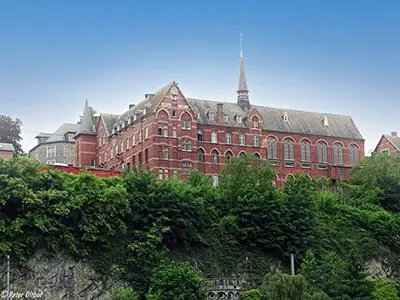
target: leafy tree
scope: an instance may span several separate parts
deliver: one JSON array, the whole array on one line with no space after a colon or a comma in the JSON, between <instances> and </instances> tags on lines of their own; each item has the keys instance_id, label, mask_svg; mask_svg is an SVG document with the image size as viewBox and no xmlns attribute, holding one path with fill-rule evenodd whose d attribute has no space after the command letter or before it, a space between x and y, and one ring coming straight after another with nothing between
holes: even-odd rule
<instances>
[{"instance_id":1,"label":"leafy tree","mask_svg":"<svg viewBox=\"0 0 400 300\"><path fill-rule=\"evenodd\" d=\"M112 292L112 295L109 300L140 300L139 296L133 289L129 288L130 289L117 289Z\"/></svg>"},{"instance_id":2,"label":"leafy tree","mask_svg":"<svg viewBox=\"0 0 400 300\"><path fill-rule=\"evenodd\" d=\"M191 266L186 263L178 264L174 262L164 261L159 267L155 269L151 281L150 289L146 295L146 299L151 300L169 300L173 299L178 300L198 300L203 299L203 294L200 286L202 279L193 269Z\"/></svg>"},{"instance_id":3,"label":"leafy tree","mask_svg":"<svg viewBox=\"0 0 400 300\"><path fill-rule=\"evenodd\" d=\"M290 178L286 180L283 192L286 210L285 217L288 225L285 232L286 242L286 254L293 253L300 255L303 255L307 249L316 246L316 212L317 195L313 181L305 174L297 174L294 179Z\"/></svg>"},{"instance_id":4,"label":"leafy tree","mask_svg":"<svg viewBox=\"0 0 400 300\"><path fill-rule=\"evenodd\" d=\"M261 300L266 299L266 296L262 295L261 291L260 291L256 289L251 289L253 290L244 291L240 293L240 299L243 300Z\"/></svg>"},{"instance_id":5,"label":"leafy tree","mask_svg":"<svg viewBox=\"0 0 400 300\"><path fill-rule=\"evenodd\" d=\"M11 143L14 147L16 151L16 153L21 154L23 153L22 146L21 148L20 141L22 140L21 135L21 130L22 122L19 118L13 119L10 116L0 115L0 143Z\"/></svg>"},{"instance_id":6,"label":"leafy tree","mask_svg":"<svg viewBox=\"0 0 400 300\"><path fill-rule=\"evenodd\" d=\"M278 300L301 300L305 295L306 279L301 275L296 275L294 276L278 272L272 276L269 281L269 286L271 297L271 299Z\"/></svg>"},{"instance_id":7,"label":"leafy tree","mask_svg":"<svg viewBox=\"0 0 400 300\"><path fill-rule=\"evenodd\" d=\"M377 280L374 282L375 288L375 290L372 295L374 296L376 300L396 300L400 299L399 294L400 285L396 282L391 280Z\"/></svg>"}]
</instances>

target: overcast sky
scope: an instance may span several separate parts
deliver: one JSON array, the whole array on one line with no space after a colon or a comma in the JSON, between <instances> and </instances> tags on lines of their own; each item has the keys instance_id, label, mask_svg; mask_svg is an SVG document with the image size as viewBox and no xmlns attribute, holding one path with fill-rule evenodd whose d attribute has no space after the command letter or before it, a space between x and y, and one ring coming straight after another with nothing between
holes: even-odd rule
<instances>
[{"instance_id":1,"label":"overcast sky","mask_svg":"<svg viewBox=\"0 0 400 300\"><path fill-rule=\"evenodd\" d=\"M177 80L185 96L235 102L239 67L239 34L244 33L243 47L251 102L258 105L351 115L366 140L366 152L374 148L382 133L399 130L400 90L400 1L338 1L232 1L13 1L3 0L0 4L0 113L21 118L23 122L23 148L26 152L36 144L35 135L39 132L53 132L63 123L75 123L82 113L86 97L97 112L121 114L133 103L140 101L146 93L152 93L170 81Z\"/></svg>"}]
</instances>

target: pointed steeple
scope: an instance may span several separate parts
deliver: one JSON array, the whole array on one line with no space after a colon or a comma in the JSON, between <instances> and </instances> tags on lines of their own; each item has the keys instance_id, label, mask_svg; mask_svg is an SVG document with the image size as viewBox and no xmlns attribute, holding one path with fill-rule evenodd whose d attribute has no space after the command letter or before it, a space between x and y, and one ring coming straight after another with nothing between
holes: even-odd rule
<instances>
[{"instance_id":1,"label":"pointed steeple","mask_svg":"<svg viewBox=\"0 0 400 300\"><path fill-rule=\"evenodd\" d=\"M92 113L92 109L88 104L88 100L86 99L84 110L81 121L80 125L80 129L79 133L82 134L94 134L95 132L95 127Z\"/></svg>"},{"instance_id":2,"label":"pointed steeple","mask_svg":"<svg viewBox=\"0 0 400 300\"><path fill-rule=\"evenodd\" d=\"M238 92L238 104L243 110L248 109L250 108L250 104L249 100L247 82L244 64L243 52L242 47L242 42L243 34L241 34L240 37L240 67L239 80L237 94Z\"/></svg>"}]
</instances>

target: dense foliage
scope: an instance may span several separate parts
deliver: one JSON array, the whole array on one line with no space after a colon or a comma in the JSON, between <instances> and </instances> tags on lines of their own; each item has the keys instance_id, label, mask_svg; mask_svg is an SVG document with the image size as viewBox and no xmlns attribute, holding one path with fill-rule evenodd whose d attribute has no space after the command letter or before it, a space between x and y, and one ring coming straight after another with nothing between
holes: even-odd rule
<instances>
[{"instance_id":1,"label":"dense foliage","mask_svg":"<svg viewBox=\"0 0 400 300\"><path fill-rule=\"evenodd\" d=\"M176 178L159 182L152 173L138 169L126 172L121 178L100 178L87 173L73 175L52 171L40 172L40 164L23 156L7 162L0 160L0 252L11 254L12 258L23 265L39 247L57 255L60 251L73 258L86 260L99 272L129 284L131 288L114 291L113 299L203 299L205 287L201 284L203 278L229 278L237 275L246 282L247 291L242 292L242 299L399 299L398 292L400 229L400 174L398 157L375 156L365 159L353 169L353 180L339 184L337 193L331 192L329 184L322 179L311 180L304 173L287 180L282 190L273 186L274 172L269 166L250 156L235 159L222 172L219 186L213 189L209 178L193 171L188 181L181 181ZM390 268L389 278L380 281L367 276L372 273L369 266L374 262L384 261ZM281 261L280 269L287 272L290 252L296 254L297 276L291 276L274 271Z\"/></svg>"}]
</instances>

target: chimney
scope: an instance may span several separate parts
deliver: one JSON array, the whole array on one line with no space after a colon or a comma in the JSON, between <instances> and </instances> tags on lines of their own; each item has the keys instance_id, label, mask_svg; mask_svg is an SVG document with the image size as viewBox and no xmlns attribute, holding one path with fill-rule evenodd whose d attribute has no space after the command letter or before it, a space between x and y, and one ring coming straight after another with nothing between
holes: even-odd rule
<instances>
[{"instance_id":1,"label":"chimney","mask_svg":"<svg viewBox=\"0 0 400 300\"><path fill-rule=\"evenodd\" d=\"M223 105L222 103L218 103L217 106L217 123L218 125L222 125L223 123L223 116L224 118L223 109Z\"/></svg>"},{"instance_id":2,"label":"chimney","mask_svg":"<svg viewBox=\"0 0 400 300\"><path fill-rule=\"evenodd\" d=\"M396 132L391 132L391 135L395 137L398 137L398 133Z\"/></svg>"},{"instance_id":3,"label":"chimney","mask_svg":"<svg viewBox=\"0 0 400 300\"><path fill-rule=\"evenodd\" d=\"M133 108L135 105L136 104L129 104L129 109Z\"/></svg>"}]
</instances>

